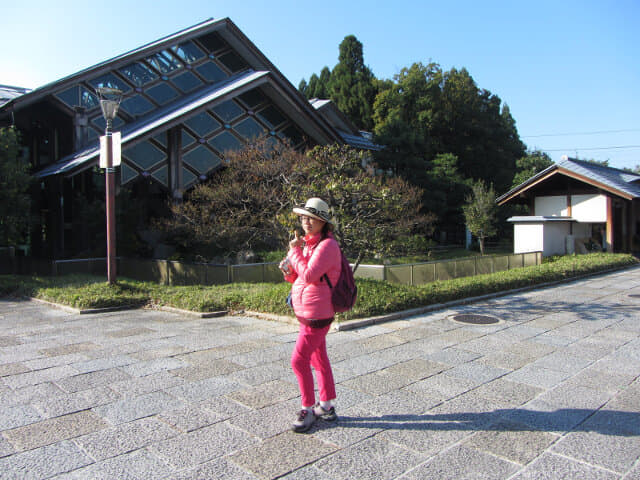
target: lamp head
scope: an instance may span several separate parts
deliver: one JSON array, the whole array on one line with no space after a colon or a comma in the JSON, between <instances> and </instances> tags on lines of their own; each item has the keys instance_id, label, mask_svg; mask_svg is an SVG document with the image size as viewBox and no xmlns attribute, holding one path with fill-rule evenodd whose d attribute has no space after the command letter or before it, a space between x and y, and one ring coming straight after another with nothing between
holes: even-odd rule
<instances>
[{"instance_id":1,"label":"lamp head","mask_svg":"<svg viewBox=\"0 0 640 480\"><path fill-rule=\"evenodd\" d=\"M122 98L123 92L119 89L107 87L99 87L95 89L99 98L102 111L105 120L112 121L116 116Z\"/></svg>"}]
</instances>

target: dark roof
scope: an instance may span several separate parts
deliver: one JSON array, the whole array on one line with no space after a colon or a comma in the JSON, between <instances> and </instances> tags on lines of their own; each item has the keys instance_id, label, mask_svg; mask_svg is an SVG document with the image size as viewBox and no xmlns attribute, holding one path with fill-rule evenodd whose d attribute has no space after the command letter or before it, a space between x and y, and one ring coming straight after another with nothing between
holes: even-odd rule
<instances>
[{"instance_id":1,"label":"dark roof","mask_svg":"<svg viewBox=\"0 0 640 480\"><path fill-rule=\"evenodd\" d=\"M498 198L497 203L504 203L519 193L524 191L548 176L555 174L563 174L584 182L598 187L622 197L629 199L640 198L640 175L631 172L567 157L563 157L561 161L547 168L528 179L524 182Z\"/></svg>"}]
</instances>

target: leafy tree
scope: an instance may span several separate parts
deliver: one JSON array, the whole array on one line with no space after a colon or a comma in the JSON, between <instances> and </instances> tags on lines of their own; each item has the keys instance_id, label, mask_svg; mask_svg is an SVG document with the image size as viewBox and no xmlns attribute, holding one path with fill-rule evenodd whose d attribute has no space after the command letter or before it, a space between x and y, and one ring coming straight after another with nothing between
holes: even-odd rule
<instances>
[{"instance_id":1,"label":"leafy tree","mask_svg":"<svg viewBox=\"0 0 640 480\"><path fill-rule=\"evenodd\" d=\"M32 179L29 173L29 165L26 160L20 157L20 149L19 136L15 128L0 128L0 245L14 245L24 243L27 238L30 214L30 198L28 192Z\"/></svg>"},{"instance_id":2,"label":"leafy tree","mask_svg":"<svg viewBox=\"0 0 640 480\"><path fill-rule=\"evenodd\" d=\"M365 255L386 253L389 239L402 234L428 232L432 219L419 214L421 192L401 179L373 175L362 168L363 154L345 147L318 147L306 155L285 146L258 142L241 150L227 155L228 166L208 181L195 187L180 204L171 205L172 217L161 222L164 229L171 234L173 242L186 251L197 251L206 257L207 246L213 245L216 251L229 254L248 249L282 249L287 245L292 228L299 227L298 218L292 212L293 206L303 204L310 196L321 196L332 206L334 215L339 221L336 234L341 241L346 254L359 260Z\"/></svg>"},{"instance_id":3,"label":"leafy tree","mask_svg":"<svg viewBox=\"0 0 640 480\"><path fill-rule=\"evenodd\" d=\"M364 256L384 256L397 253L389 251L395 237L411 234L428 235L432 233L434 216L421 213L421 205L422 193L420 189L409 184L401 178L372 174L371 170L366 170L361 167L366 161L364 153L345 146L334 145L316 148L307 154L308 159L306 163L297 163L293 173L292 181L286 185L287 197L292 199L294 203L303 203L308 197L317 196L326 200L332 208L332 213L337 220L336 233L346 254L352 258L357 258L356 267Z\"/></svg>"},{"instance_id":4,"label":"leafy tree","mask_svg":"<svg viewBox=\"0 0 640 480\"><path fill-rule=\"evenodd\" d=\"M517 171L512 182L512 188L514 188L541 171L553 164L553 163L549 155L541 151L536 150L516 160L516 167Z\"/></svg>"},{"instance_id":5,"label":"leafy tree","mask_svg":"<svg viewBox=\"0 0 640 480\"><path fill-rule=\"evenodd\" d=\"M481 254L484 255L484 242L486 238L495 235L497 231L496 224L496 212L497 208L495 200L496 196L492 184L488 188L483 181L479 180L472 185L472 193L466 197L466 204L462 207L467 227L472 234L478 238Z\"/></svg>"},{"instance_id":6,"label":"leafy tree","mask_svg":"<svg viewBox=\"0 0 640 480\"><path fill-rule=\"evenodd\" d=\"M308 99L316 98L325 99L330 98L328 88L331 76L331 71L326 65L321 71L320 76L313 74L311 76L308 83L303 78L299 84L298 90Z\"/></svg>"},{"instance_id":7,"label":"leafy tree","mask_svg":"<svg viewBox=\"0 0 640 480\"><path fill-rule=\"evenodd\" d=\"M349 35L344 38L339 47L339 61L332 71L328 86L329 97L334 101L339 109L359 128L369 130L373 127L372 114L372 107L376 95L375 78L370 69L365 65L363 55L363 45L355 36Z\"/></svg>"}]
</instances>

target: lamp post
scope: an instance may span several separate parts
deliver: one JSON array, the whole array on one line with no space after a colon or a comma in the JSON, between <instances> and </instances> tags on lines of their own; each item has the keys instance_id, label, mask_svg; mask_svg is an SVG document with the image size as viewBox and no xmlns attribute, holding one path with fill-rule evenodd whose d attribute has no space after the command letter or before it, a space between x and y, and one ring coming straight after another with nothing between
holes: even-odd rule
<instances>
[{"instance_id":1,"label":"lamp post","mask_svg":"<svg viewBox=\"0 0 640 480\"><path fill-rule=\"evenodd\" d=\"M105 87L100 87L95 90L99 98L103 116L106 122L105 133L106 178L106 218L107 240L107 276L109 284L114 284L116 280L116 233L115 210L115 169L113 155L112 123L117 113L122 96L122 92L118 89Z\"/></svg>"}]
</instances>

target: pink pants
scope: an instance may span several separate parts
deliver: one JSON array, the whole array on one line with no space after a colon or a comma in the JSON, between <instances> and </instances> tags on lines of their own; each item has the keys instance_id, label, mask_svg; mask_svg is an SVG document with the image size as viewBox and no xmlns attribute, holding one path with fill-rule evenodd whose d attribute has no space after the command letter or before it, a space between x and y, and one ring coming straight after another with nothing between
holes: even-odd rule
<instances>
[{"instance_id":1,"label":"pink pants","mask_svg":"<svg viewBox=\"0 0 640 480\"><path fill-rule=\"evenodd\" d=\"M314 380L311 369L311 365L315 369L319 386L320 401L328 401L336 398L335 386L332 372L326 349L326 335L331 325L318 329L300 324L300 330L291 359L292 368L297 378L302 398L302 406L313 406L315 403Z\"/></svg>"}]
</instances>

